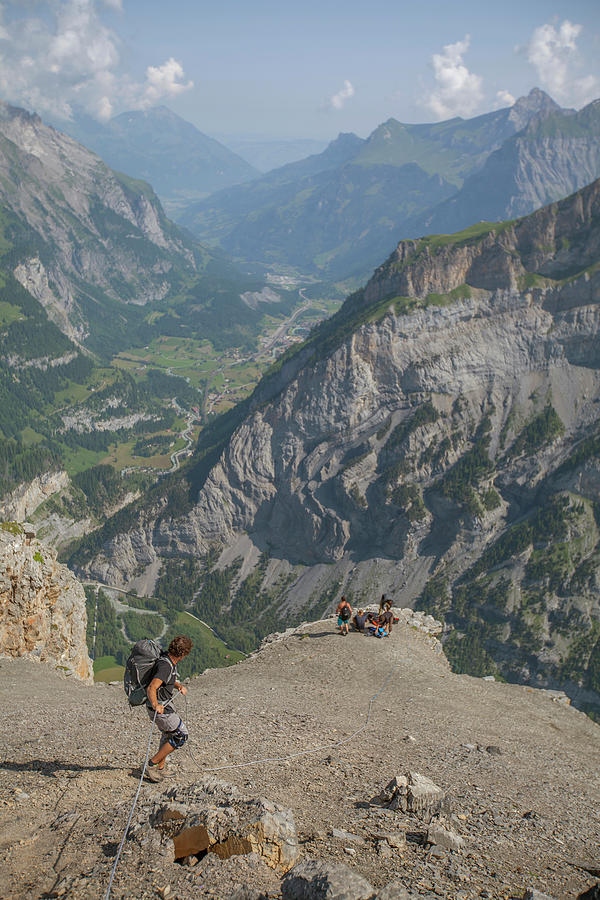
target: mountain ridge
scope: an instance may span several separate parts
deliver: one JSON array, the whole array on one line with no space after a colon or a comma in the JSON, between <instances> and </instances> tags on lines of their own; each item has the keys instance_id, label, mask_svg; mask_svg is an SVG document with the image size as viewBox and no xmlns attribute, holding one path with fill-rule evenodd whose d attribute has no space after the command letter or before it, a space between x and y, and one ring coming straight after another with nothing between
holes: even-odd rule
<instances>
[{"instance_id":1,"label":"mountain ridge","mask_svg":"<svg viewBox=\"0 0 600 900\"><path fill-rule=\"evenodd\" d=\"M391 119L377 127L366 140L347 137L340 158L333 154L342 136L320 155L273 172L245 186L218 193L181 211L179 221L204 240L221 245L235 256L264 266L285 265L333 280L353 277L357 281L368 276L380 257L403 235L425 233L437 230L428 224L436 209L451 205L453 193L460 195L465 179L475 178L483 165L532 121L560 115L566 120L576 113L562 110L546 93L534 88L527 97L520 98L515 105L466 120L455 118L442 123L410 125ZM523 187L525 213L540 205ZM480 218L496 218L492 213L482 216L474 213L469 221L447 229L453 231ZM583 186L581 179L572 189Z\"/></svg>"},{"instance_id":2,"label":"mountain ridge","mask_svg":"<svg viewBox=\"0 0 600 900\"><path fill-rule=\"evenodd\" d=\"M600 157L598 151L598 137L600 133L600 101L596 100L578 111L571 110L549 109L529 121L519 133L510 138L486 160L481 170L470 176L456 196L409 222L407 228L414 233L429 233L437 231L454 231L467 226L480 219L498 220L526 214L532 209L562 198L596 179L600 171Z\"/></svg>"}]
</instances>

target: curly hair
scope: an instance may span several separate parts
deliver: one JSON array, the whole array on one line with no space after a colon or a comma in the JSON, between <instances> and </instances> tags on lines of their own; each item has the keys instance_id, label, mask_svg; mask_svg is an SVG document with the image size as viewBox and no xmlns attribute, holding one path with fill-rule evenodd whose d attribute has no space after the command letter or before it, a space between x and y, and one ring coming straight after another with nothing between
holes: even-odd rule
<instances>
[{"instance_id":1,"label":"curly hair","mask_svg":"<svg viewBox=\"0 0 600 900\"><path fill-rule=\"evenodd\" d=\"M187 656L190 652L193 646L192 640L188 636L178 635L170 643L168 649L169 654L175 657L180 657Z\"/></svg>"}]
</instances>

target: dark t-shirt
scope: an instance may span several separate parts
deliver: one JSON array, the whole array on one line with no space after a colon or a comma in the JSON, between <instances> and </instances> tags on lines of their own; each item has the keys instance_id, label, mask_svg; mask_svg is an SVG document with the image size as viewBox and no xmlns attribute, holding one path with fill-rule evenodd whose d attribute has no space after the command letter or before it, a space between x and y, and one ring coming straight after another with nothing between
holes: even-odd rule
<instances>
[{"instance_id":1,"label":"dark t-shirt","mask_svg":"<svg viewBox=\"0 0 600 900\"><path fill-rule=\"evenodd\" d=\"M162 655L157 662L152 679L159 678L164 683L157 689L157 700L163 705L168 703L172 700L175 682L179 680L176 667L167 655ZM147 705L152 708L150 701L148 700Z\"/></svg>"},{"instance_id":2,"label":"dark t-shirt","mask_svg":"<svg viewBox=\"0 0 600 900\"><path fill-rule=\"evenodd\" d=\"M384 612L380 617L380 623L385 624L392 624L393 620L393 613L389 610Z\"/></svg>"},{"instance_id":3,"label":"dark t-shirt","mask_svg":"<svg viewBox=\"0 0 600 900\"><path fill-rule=\"evenodd\" d=\"M363 629L368 618L368 613L361 614L356 614L355 618L358 628Z\"/></svg>"}]
</instances>

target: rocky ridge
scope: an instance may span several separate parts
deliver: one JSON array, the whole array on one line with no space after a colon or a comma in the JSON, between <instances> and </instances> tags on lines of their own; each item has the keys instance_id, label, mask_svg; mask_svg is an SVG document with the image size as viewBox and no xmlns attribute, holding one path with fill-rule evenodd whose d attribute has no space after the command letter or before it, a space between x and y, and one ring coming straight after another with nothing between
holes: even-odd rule
<instances>
[{"instance_id":1,"label":"rocky ridge","mask_svg":"<svg viewBox=\"0 0 600 900\"><path fill-rule=\"evenodd\" d=\"M112 887L112 897L244 900L338 897L342 900L395 900L434 896L456 900L482 898L577 897L598 883L593 851L600 838L595 812L600 796L596 759L599 728L590 719L539 690L452 674L434 639L400 621L389 638L378 640L352 632L341 641L330 619L305 624L265 643L264 648L233 668L209 671L191 681L186 705L176 701L192 735L185 749L174 755L175 777L160 785L144 784ZM86 900L103 896L139 778L149 727L144 710L128 711L119 686L87 686L26 660L0 660L0 691L17 709L26 703L27 715L19 730L0 735L0 816L4 864L0 884L5 900L41 895Z\"/></svg>"},{"instance_id":2,"label":"rocky ridge","mask_svg":"<svg viewBox=\"0 0 600 900\"><path fill-rule=\"evenodd\" d=\"M86 682L92 682L92 665L87 651L86 638L87 618L83 588L65 566L56 562L56 552L38 541L28 525L21 526L14 522L3 522L0 526L0 657L25 657L41 662L52 662L57 668Z\"/></svg>"}]
</instances>

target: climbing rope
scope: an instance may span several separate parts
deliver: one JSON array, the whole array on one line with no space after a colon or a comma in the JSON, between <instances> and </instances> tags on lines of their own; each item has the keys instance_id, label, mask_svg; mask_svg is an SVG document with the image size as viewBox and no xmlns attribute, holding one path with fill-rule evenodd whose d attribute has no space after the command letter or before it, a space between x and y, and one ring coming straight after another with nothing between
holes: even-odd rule
<instances>
[{"instance_id":1,"label":"climbing rope","mask_svg":"<svg viewBox=\"0 0 600 900\"><path fill-rule=\"evenodd\" d=\"M204 767L195 757L190 745L190 740L186 742L189 755L195 765L205 773L210 773L243 768L263 763L285 762L291 760L343 746L367 729L370 723L373 705L378 696L382 693L391 679L395 671L404 660L399 660L391 669L380 688L369 700L367 711L367 717L365 723L348 736L338 741L332 742L307 750L300 751L281 757L267 757L246 761L241 763L209 768ZM129 816L111 871L110 878L104 900L110 900L113 880L120 857L129 829L137 803L150 754L151 743L156 717L155 713L150 730L145 758L139 782ZM187 695L184 695L186 720L188 717L188 704ZM173 701L179 692L179 691L172 697Z\"/></svg>"},{"instance_id":2,"label":"climbing rope","mask_svg":"<svg viewBox=\"0 0 600 900\"><path fill-rule=\"evenodd\" d=\"M105 895L105 900L109 900L111 893L113 881L122 850L128 833L139 796L145 773L150 755L151 742L155 724L157 712L155 710L149 735L144 763L137 789L127 822L111 871L110 878Z\"/></svg>"}]
</instances>

